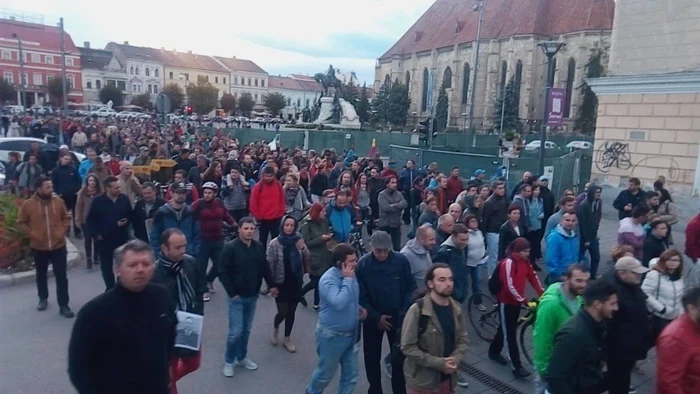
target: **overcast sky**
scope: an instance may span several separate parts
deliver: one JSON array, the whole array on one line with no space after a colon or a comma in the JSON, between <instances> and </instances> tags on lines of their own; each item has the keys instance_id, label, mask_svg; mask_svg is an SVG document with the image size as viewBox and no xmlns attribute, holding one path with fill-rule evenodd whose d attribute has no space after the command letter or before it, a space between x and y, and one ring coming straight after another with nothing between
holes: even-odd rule
<instances>
[{"instance_id":1,"label":"overcast sky","mask_svg":"<svg viewBox=\"0 0 700 394\"><path fill-rule=\"evenodd\" d=\"M129 0L112 1L78 0L34 0L23 2L0 0L0 8L43 15L45 24L57 23L60 16L64 17L66 29L77 46L82 46L84 41L90 41L93 48L103 48L110 41L120 42L127 41L132 45L191 51L201 54L243 58L252 60L272 75L293 73L312 74L326 70L330 64L344 72L355 70L361 83L373 84L375 62L422 14L435 0L352 0L348 1L314 0L289 1L285 0L228 1L218 0L179 1Z\"/></svg>"}]
</instances>

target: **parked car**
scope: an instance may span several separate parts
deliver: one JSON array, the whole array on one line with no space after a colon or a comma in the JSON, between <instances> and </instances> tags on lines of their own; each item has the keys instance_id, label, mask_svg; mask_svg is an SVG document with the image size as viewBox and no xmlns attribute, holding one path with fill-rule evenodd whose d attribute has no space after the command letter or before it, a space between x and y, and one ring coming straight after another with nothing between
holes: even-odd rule
<instances>
[{"instance_id":1,"label":"parked car","mask_svg":"<svg viewBox=\"0 0 700 394\"><path fill-rule=\"evenodd\" d=\"M120 111L116 116L116 118L121 119L129 119L135 116L136 115L138 115L138 113L130 111Z\"/></svg>"},{"instance_id":2,"label":"parked car","mask_svg":"<svg viewBox=\"0 0 700 394\"><path fill-rule=\"evenodd\" d=\"M585 141L570 141L565 147L573 150L574 149L581 150L592 149L593 145L591 142Z\"/></svg>"},{"instance_id":3,"label":"parked car","mask_svg":"<svg viewBox=\"0 0 700 394\"><path fill-rule=\"evenodd\" d=\"M541 144L540 140L534 140L524 146L527 151L540 149ZM558 145L553 142L548 140L549 141L545 141L545 149L558 149Z\"/></svg>"},{"instance_id":4,"label":"parked car","mask_svg":"<svg viewBox=\"0 0 700 394\"><path fill-rule=\"evenodd\" d=\"M23 155L30 149L32 143L37 142L41 144L41 150L47 152L51 163L55 163L58 159L59 147L57 144L49 143L47 141L40 139L28 137L7 137L5 138L0 138L0 161L5 163L9 161L9 153L15 151ZM86 157L86 155L77 152L71 151L74 162L79 163L83 161Z\"/></svg>"},{"instance_id":5,"label":"parked car","mask_svg":"<svg viewBox=\"0 0 700 394\"><path fill-rule=\"evenodd\" d=\"M91 111L90 114L91 116L104 117L110 117L117 116L118 113L112 109L106 107L102 107L94 111Z\"/></svg>"},{"instance_id":6,"label":"parked car","mask_svg":"<svg viewBox=\"0 0 700 394\"><path fill-rule=\"evenodd\" d=\"M31 111L35 114L42 115L48 115L53 113L53 112L52 108L47 106L36 105L31 107Z\"/></svg>"},{"instance_id":7,"label":"parked car","mask_svg":"<svg viewBox=\"0 0 700 394\"><path fill-rule=\"evenodd\" d=\"M21 115L25 113L26 111L25 107L20 105L7 105L4 107L6 111L13 115Z\"/></svg>"}]
</instances>

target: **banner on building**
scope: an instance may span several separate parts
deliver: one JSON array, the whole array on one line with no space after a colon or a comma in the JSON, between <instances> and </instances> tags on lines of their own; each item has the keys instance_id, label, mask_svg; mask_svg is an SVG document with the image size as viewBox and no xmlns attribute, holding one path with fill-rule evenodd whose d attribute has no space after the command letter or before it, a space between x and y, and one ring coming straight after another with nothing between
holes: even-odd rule
<instances>
[{"instance_id":1,"label":"banner on building","mask_svg":"<svg viewBox=\"0 0 700 394\"><path fill-rule=\"evenodd\" d=\"M566 98L566 90L562 88L549 88L548 103L547 126L563 126L563 115Z\"/></svg>"}]
</instances>

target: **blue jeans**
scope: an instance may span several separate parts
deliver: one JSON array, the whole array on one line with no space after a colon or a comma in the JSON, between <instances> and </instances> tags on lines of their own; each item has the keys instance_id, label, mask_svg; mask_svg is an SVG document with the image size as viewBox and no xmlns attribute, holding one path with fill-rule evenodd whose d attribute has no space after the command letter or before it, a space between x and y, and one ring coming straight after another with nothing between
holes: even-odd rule
<instances>
[{"instance_id":1,"label":"blue jeans","mask_svg":"<svg viewBox=\"0 0 700 394\"><path fill-rule=\"evenodd\" d=\"M489 233L485 233L487 248L487 254L488 258L486 263L489 277L492 275L498 262L499 237L499 233Z\"/></svg>"},{"instance_id":2,"label":"blue jeans","mask_svg":"<svg viewBox=\"0 0 700 394\"><path fill-rule=\"evenodd\" d=\"M200 269L200 274L202 278L206 278L206 282L211 283L218 277L218 260L224 245L223 239L218 241L209 241L201 240L199 250L197 254L196 259ZM210 258L212 261L212 266L207 274L206 271ZM204 293L208 291L208 289L203 289Z\"/></svg>"},{"instance_id":3,"label":"blue jeans","mask_svg":"<svg viewBox=\"0 0 700 394\"><path fill-rule=\"evenodd\" d=\"M232 363L236 360L244 360L247 356L247 352L249 337L254 317L258 295L245 298L240 296L234 300L228 299L229 332L227 338L225 358L225 363Z\"/></svg>"},{"instance_id":4,"label":"blue jeans","mask_svg":"<svg viewBox=\"0 0 700 394\"><path fill-rule=\"evenodd\" d=\"M480 276L481 266L479 265L474 267L468 265L468 275L471 279L471 293L474 294L480 293ZM481 304L481 297L475 297L475 304Z\"/></svg>"},{"instance_id":5,"label":"blue jeans","mask_svg":"<svg viewBox=\"0 0 700 394\"><path fill-rule=\"evenodd\" d=\"M341 371L338 394L350 394L354 392L358 376L358 362L359 344L356 340L357 333L341 333L318 326L316 332L317 352L319 360L318 365L314 371L310 382L306 390L306 394L321 394L333 378L338 367L340 364Z\"/></svg>"}]
</instances>

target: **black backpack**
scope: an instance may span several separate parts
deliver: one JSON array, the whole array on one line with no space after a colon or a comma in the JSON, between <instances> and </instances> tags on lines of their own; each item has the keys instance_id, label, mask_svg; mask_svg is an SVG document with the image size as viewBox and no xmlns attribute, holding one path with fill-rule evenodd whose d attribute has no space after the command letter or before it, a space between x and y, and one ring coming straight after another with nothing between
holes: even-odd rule
<instances>
[{"instance_id":1,"label":"black backpack","mask_svg":"<svg viewBox=\"0 0 700 394\"><path fill-rule=\"evenodd\" d=\"M424 299L425 298L420 298L415 301L415 302L418 306L419 315L418 328L418 340L419 342L421 336L427 331L427 328L430 317L422 314L422 310Z\"/></svg>"},{"instance_id":2,"label":"black backpack","mask_svg":"<svg viewBox=\"0 0 700 394\"><path fill-rule=\"evenodd\" d=\"M503 284L500 279L500 270L504 260L497 264L491 276L488 281L488 288L490 293L495 296L499 294L503 286ZM513 267L514 273L517 272L517 264L513 263L512 265Z\"/></svg>"}]
</instances>

